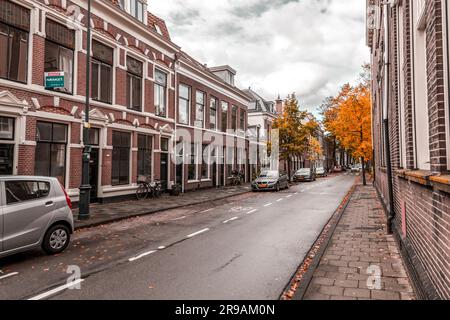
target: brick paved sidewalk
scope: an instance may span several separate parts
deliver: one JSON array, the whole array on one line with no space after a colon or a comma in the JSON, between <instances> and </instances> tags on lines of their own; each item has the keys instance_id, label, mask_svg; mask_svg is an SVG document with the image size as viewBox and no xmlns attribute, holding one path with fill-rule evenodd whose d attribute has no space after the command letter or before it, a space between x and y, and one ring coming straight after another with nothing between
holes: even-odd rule
<instances>
[{"instance_id":1,"label":"brick paved sidewalk","mask_svg":"<svg viewBox=\"0 0 450 320\"><path fill-rule=\"evenodd\" d=\"M77 229L89 227L120 220L142 215L150 214L156 212L214 201L217 201L245 193L251 190L249 183L241 186L205 189L201 190L188 192L179 196L175 196L165 195L158 199L151 199L140 201L134 201L130 200L121 202L105 204L91 204L91 216L89 220L85 221L81 221L77 219L78 215L78 209L73 209L73 213L75 220L75 228Z\"/></svg>"},{"instance_id":2,"label":"brick paved sidewalk","mask_svg":"<svg viewBox=\"0 0 450 320\"><path fill-rule=\"evenodd\" d=\"M415 297L393 236L386 235L386 219L384 211L373 186L366 186L358 185L355 190L345 211L315 272L304 297L305 300L365 300L369 299L384 300L411 300ZM381 278L376 277L376 273L381 271ZM380 279L379 283L370 279ZM369 278L372 274L376 278Z\"/></svg>"}]
</instances>

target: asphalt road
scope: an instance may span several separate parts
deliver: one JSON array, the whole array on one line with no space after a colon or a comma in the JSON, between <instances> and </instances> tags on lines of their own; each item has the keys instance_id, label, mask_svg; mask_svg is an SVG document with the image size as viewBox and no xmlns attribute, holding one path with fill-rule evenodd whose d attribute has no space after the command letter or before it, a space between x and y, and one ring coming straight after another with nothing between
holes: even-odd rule
<instances>
[{"instance_id":1,"label":"asphalt road","mask_svg":"<svg viewBox=\"0 0 450 320\"><path fill-rule=\"evenodd\" d=\"M339 175L293 186L288 190L277 193L250 193L234 197L224 201L169 211L80 231L74 235L71 247L64 253L55 257L48 257L37 251L0 260L0 299L188 299L234 299L238 300L259 299L278 299L306 254L337 207L354 182L354 176ZM82 281L77 289L66 290L66 282L69 276L68 267L73 271L80 267Z\"/></svg>"}]
</instances>

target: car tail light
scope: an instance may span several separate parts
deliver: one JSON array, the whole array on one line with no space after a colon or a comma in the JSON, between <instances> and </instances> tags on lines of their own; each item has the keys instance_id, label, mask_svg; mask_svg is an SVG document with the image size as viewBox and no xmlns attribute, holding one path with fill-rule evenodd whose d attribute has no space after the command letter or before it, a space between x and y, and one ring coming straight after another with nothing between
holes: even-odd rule
<instances>
[{"instance_id":1,"label":"car tail light","mask_svg":"<svg viewBox=\"0 0 450 320\"><path fill-rule=\"evenodd\" d=\"M63 185L60 182L60 185L63 191L66 198L66 201L69 208L72 209L72 203L69 196L68 195Z\"/></svg>"}]
</instances>

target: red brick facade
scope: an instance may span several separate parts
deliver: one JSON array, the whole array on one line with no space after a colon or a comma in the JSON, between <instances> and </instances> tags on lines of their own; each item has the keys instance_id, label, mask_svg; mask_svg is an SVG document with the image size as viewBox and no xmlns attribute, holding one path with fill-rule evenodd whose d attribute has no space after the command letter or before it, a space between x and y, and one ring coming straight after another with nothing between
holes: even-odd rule
<instances>
[{"instance_id":1,"label":"red brick facade","mask_svg":"<svg viewBox=\"0 0 450 320\"><path fill-rule=\"evenodd\" d=\"M153 180L158 180L162 177L160 164L161 158L160 138L169 138L169 161L176 141L177 129L177 86L182 82L195 88L204 91L207 95L205 106L205 129L209 124L209 99L211 95L237 106L246 111L248 97L238 89L226 83L193 59L183 59L179 47L171 41L169 33L163 20L149 13L145 25L117 6L117 1L97 1L92 4L94 12L98 12L99 16L92 14L92 38L113 49L114 55L111 84L113 96L111 104L92 100L90 109L91 127L99 130L99 145L93 147L99 150L97 197L102 201L117 197L132 196L135 192L138 173L138 134L151 136L153 143L151 164ZM37 137L37 121L67 124L65 175L63 183L74 201L78 201L78 190L81 180L81 156L83 148L82 133L86 87L86 9L74 10L83 15L80 26L75 24L69 10L75 5L70 1L18 0L18 4L30 10L31 24L29 32L28 67L29 71L26 84L6 79L0 79L0 117L14 118L14 141L0 142L14 145L15 150L12 161L14 165L12 174L31 175L35 174ZM45 19L49 19L70 27L75 32L75 44L73 68L73 93L69 94L44 89L44 77L46 40ZM114 150L112 137L115 130L130 133L128 184L113 185ZM142 86L142 111L127 109L127 59L128 55L143 63ZM167 113L165 117L155 115L155 69L165 72L167 79L165 99ZM167 167L167 187L171 188L175 181L176 166L171 160ZM190 72L182 75L175 66L181 64ZM216 184L209 180L201 182L200 187L210 187ZM185 191L194 188L185 180ZM193 103L191 107L192 113L196 109ZM236 134L231 134L235 138L241 138ZM196 81L189 77L194 74ZM192 130L193 124L187 127Z\"/></svg>"},{"instance_id":2,"label":"red brick facade","mask_svg":"<svg viewBox=\"0 0 450 320\"><path fill-rule=\"evenodd\" d=\"M449 133L450 115L448 80L449 71L448 46L449 23L446 19L447 2L439 0L405 0L386 6L377 0L371 0L367 3L380 13L374 24L368 26L368 42L372 55L373 131L374 135L375 183L388 212L393 208L393 232L397 237L419 297L430 299L450 299L450 253L449 249L450 237L450 166ZM386 146L383 123L384 94L389 94L387 100L390 158ZM392 207L390 203L387 161L392 164L393 202ZM389 42L384 38L385 28L383 22L387 15ZM389 87L384 86L386 68L388 68ZM420 158L429 157L429 163L421 163ZM385 61L384 54L389 49L389 61ZM423 132L424 124L428 125L428 132Z\"/></svg>"}]
</instances>

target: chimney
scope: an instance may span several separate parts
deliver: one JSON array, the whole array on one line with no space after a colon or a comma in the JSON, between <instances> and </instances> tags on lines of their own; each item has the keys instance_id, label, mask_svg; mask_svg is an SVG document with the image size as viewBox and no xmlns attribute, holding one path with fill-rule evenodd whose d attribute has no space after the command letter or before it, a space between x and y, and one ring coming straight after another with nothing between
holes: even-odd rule
<instances>
[{"instance_id":1,"label":"chimney","mask_svg":"<svg viewBox=\"0 0 450 320\"><path fill-rule=\"evenodd\" d=\"M279 116L280 115L282 114L284 110L283 105L283 101L280 97L280 95L278 95L278 97L276 101L275 102L275 106L276 112Z\"/></svg>"}]
</instances>

